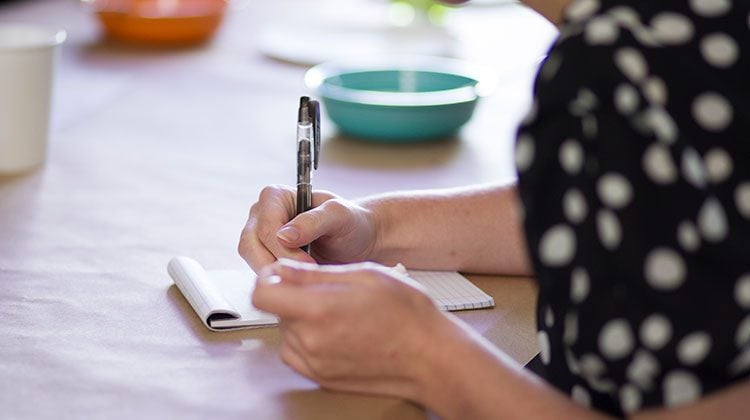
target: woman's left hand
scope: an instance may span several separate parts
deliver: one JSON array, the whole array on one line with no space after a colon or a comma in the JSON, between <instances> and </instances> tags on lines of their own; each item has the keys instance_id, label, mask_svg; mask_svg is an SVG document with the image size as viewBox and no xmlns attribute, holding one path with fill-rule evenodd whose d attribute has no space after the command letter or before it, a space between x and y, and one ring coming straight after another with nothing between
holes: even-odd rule
<instances>
[{"instance_id":1,"label":"woman's left hand","mask_svg":"<svg viewBox=\"0 0 750 420\"><path fill-rule=\"evenodd\" d=\"M440 312L418 283L390 268L371 263L365 263L339 266L322 266L282 259L261 271L252 300L256 308L279 315L282 335L281 358L287 365L326 388L344 391L382 394L417 400L422 379L429 375L421 361L429 352L440 351L435 342L439 332L454 329L455 325Z\"/></svg>"}]
</instances>

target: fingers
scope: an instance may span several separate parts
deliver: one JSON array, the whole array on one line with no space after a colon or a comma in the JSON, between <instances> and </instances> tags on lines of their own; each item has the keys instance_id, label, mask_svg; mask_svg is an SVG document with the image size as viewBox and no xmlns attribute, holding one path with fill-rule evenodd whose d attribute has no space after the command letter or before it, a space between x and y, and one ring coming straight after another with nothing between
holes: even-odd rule
<instances>
[{"instance_id":1,"label":"fingers","mask_svg":"<svg viewBox=\"0 0 750 420\"><path fill-rule=\"evenodd\" d=\"M254 271L258 272L260 268L268 265L276 261L276 257L262 244L257 235L252 234L252 228L246 225L241 235L238 247L238 252Z\"/></svg>"},{"instance_id":2,"label":"fingers","mask_svg":"<svg viewBox=\"0 0 750 420\"><path fill-rule=\"evenodd\" d=\"M276 314L283 318L304 319L321 318L338 304L340 295L350 286L373 283L381 273L378 265L373 263L363 263L340 266L323 266L286 259L282 259L277 262L265 267L260 271L252 299L253 305L259 309Z\"/></svg>"},{"instance_id":3,"label":"fingers","mask_svg":"<svg viewBox=\"0 0 750 420\"><path fill-rule=\"evenodd\" d=\"M276 263L262 269L259 274L255 289L252 296L252 305L261 310L275 314L283 318L315 320L320 318L336 305L337 295L316 287L317 283L324 283L314 281L314 269L304 269L305 277L299 276L297 270L279 270L280 263ZM281 260L289 264L303 265L315 268L315 264L303 263L290 260Z\"/></svg>"},{"instance_id":4,"label":"fingers","mask_svg":"<svg viewBox=\"0 0 750 420\"><path fill-rule=\"evenodd\" d=\"M242 232L238 249L240 254L256 272L263 267L282 257L303 261L314 262L313 258L295 246L288 246L282 243L276 235L277 231L295 215L295 192L290 188L283 186L268 186L261 191L259 199L251 208L247 223Z\"/></svg>"},{"instance_id":5,"label":"fingers","mask_svg":"<svg viewBox=\"0 0 750 420\"><path fill-rule=\"evenodd\" d=\"M276 281L277 277L268 275L264 273L258 277L255 288L252 295L252 302L253 306L263 311L275 314L283 318L287 317L294 318L306 318L312 315L309 302L309 294L305 290L287 282L280 281Z\"/></svg>"},{"instance_id":6,"label":"fingers","mask_svg":"<svg viewBox=\"0 0 750 420\"><path fill-rule=\"evenodd\" d=\"M273 226L269 223L253 219L252 215L241 235L240 242L238 248L240 254L254 271L258 272L261 268L274 262L279 258L285 258L313 263L316 261L308 254L298 247L288 247L281 243L276 237L274 233L270 232L267 226ZM263 225L267 228L260 228L259 225Z\"/></svg>"},{"instance_id":7,"label":"fingers","mask_svg":"<svg viewBox=\"0 0 750 420\"><path fill-rule=\"evenodd\" d=\"M427 293L424 286L409 276L405 268L390 267L371 262L333 265L318 265L285 259L281 259L270 267L273 273L287 282L303 285L330 283L347 284L374 284L380 279L390 278L400 284L404 284L425 294Z\"/></svg>"},{"instance_id":8,"label":"fingers","mask_svg":"<svg viewBox=\"0 0 750 420\"><path fill-rule=\"evenodd\" d=\"M285 364L304 376L332 389L377 390L384 393L398 394L410 390L406 388L396 388L408 374L404 358L392 349L406 349L404 355L419 354L421 346L404 341L404 337L416 337L415 331L422 331L417 326L426 315L432 320L432 313L440 314L437 308L426 306L429 299L401 284L392 269L371 263L340 266L324 266L283 259L261 270L253 296L253 304L259 309L279 315L282 336L281 357ZM397 362L395 369L388 367ZM404 334L391 334L401 330Z\"/></svg>"},{"instance_id":9,"label":"fingers","mask_svg":"<svg viewBox=\"0 0 750 420\"><path fill-rule=\"evenodd\" d=\"M321 205L325 202L332 199L338 198L338 196L329 191L321 190L317 190L313 192L313 199L312 206L317 207Z\"/></svg>"},{"instance_id":10,"label":"fingers","mask_svg":"<svg viewBox=\"0 0 750 420\"><path fill-rule=\"evenodd\" d=\"M302 355L304 354L304 350L298 337L294 332L287 328L284 322L280 323L280 329L282 334L283 340L280 351L280 356L283 362L299 373L308 378L314 380L314 374L306 360Z\"/></svg>"},{"instance_id":11,"label":"fingers","mask_svg":"<svg viewBox=\"0 0 750 420\"><path fill-rule=\"evenodd\" d=\"M286 247L299 247L310 243L323 236L333 236L338 232L347 228L347 225L350 221L350 210L347 204L342 200L333 198L329 198L316 207L295 217L276 232L279 239Z\"/></svg>"},{"instance_id":12,"label":"fingers","mask_svg":"<svg viewBox=\"0 0 750 420\"><path fill-rule=\"evenodd\" d=\"M353 392L374 393L396 396L413 395L413 391L408 384L397 378L382 378L378 381L374 381L370 378L364 377L359 369L348 366L343 368L335 362L331 363L313 356L306 350L297 334L282 323L280 326L283 339L280 351L280 358L288 366L301 375L318 383L325 389ZM320 365L317 370L312 367L316 364ZM335 361L341 361L336 356Z\"/></svg>"},{"instance_id":13,"label":"fingers","mask_svg":"<svg viewBox=\"0 0 750 420\"><path fill-rule=\"evenodd\" d=\"M370 279L382 273L390 274L393 269L371 262L366 262L349 264L331 265L321 265L287 259L280 259L275 263L268 267L268 272L278 276L286 282L291 284L302 285L330 284L335 283L341 284L344 283L366 283Z\"/></svg>"}]
</instances>

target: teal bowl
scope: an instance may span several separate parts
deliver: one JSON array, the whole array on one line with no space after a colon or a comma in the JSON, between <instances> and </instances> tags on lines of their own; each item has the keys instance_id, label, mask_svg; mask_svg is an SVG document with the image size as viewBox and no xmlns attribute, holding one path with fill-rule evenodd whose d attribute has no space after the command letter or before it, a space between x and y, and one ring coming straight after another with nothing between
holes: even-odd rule
<instances>
[{"instance_id":1,"label":"teal bowl","mask_svg":"<svg viewBox=\"0 0 750 420\"><path fill-rule=\"evenodd\" d=\"M384 142L418 142L453 136L471 118L480 97L485 96L490 90L486 71L461 60L432 57L392 57L349 60L326 63L314 67L305 74L305 83L322 101L327 114L343 134L368 140Z\"/></svg>"}]
</instances>

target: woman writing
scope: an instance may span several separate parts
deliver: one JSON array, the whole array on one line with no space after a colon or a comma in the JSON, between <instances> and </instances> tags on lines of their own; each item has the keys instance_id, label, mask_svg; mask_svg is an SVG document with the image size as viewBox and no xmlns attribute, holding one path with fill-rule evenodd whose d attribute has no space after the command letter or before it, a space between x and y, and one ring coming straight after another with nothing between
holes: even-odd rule
<instances>
[{"instance_id":1,"label":"woman writing","mask_svg":"<svg viewBox=\"0 0 750 420\"><path fill-rule=\"evenodd\" d=\"M451 190L394 193L351 202L322 191L314 195L314 209L295 217L294 192L283 187L267 187L253 207L240 243L240 252L261 277L252 301L259 308L280 315L284 341L280 356L291 367L329 389L396 396L418 402L446 418L593 418L606 416L656 418L723 416L740 418L750 396L750 187L750 2L709 0L643 2L607 0L540 0L525 2L560 25L560 35L538 75L533 108L519 130L516 148L518 185L484 185ZM533 275L539 285L538 338L544 378L527 371L451 316L440 312L418 288L379 264L319 265L315 263L355 263L363 260L390 266L400 262L411 268ZM312 258L298 248L313 242Z\"/></svg>"}]
</instances>

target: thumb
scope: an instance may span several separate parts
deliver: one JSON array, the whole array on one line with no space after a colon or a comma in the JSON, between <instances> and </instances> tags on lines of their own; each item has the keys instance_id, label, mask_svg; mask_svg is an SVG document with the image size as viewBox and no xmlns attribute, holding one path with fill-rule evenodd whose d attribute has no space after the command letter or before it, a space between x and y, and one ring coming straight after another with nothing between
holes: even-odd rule
<instances>
[{"instance_id":1,"label":"thumb","mask_svg":"<svg viewBox=\"0 0 750 420\"><path fill-rule=\"evenodd\" d=\"M340 216L326 210L327 206L325 204L300 214L280 228L276 233L277 236L282 243L289 247L298 247L309 244L317 239L330 233L343 222Z\"/></svg>"}]
</instances>

